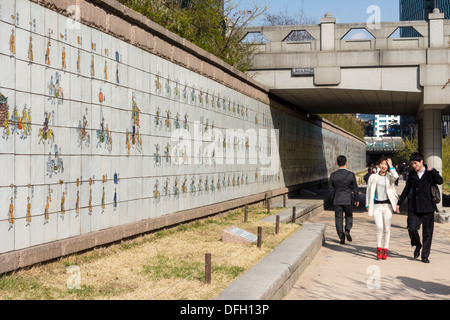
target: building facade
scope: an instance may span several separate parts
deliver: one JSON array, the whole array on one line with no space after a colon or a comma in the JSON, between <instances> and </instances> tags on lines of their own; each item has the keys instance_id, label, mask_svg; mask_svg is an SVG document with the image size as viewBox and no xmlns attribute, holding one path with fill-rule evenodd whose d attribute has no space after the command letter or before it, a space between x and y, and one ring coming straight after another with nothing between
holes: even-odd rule
<instances>
[{"instance_id":1,"label":"building facade","mask_svg":"<svg viewBox=\"0 0 450 320\"><path fill-rule=\"evenodd\" d=\"M434 8L437 8L441 11L439 12L444 13L445 20L450 18L450 0L399 0L400 10L400 21L428 20L428 15L432 12ZM420 37L420 34L412 28L405 28L400 31L401 37Z\"/></svg>"},{"instance_id":2,"label":"building facade","mask_svg":"<svg viewBox=\"0 0 450 320\"><path fill-rule=\"evenodd\" d=\"M411 121L411 117L407 116L392 115L372 114L357 114L357 117L366 123L365 133L365 137L399 136L403 137L405 136L409 136L413 133L410 127L412 123L414 126L414 121Z\"/></svg>"},{"instance_id":3,"label":"building facade","mask_svg":"<svg viewBox=\"0 0 450 320\"><path fill-rule=\"evenodd\" d=\"M428 15L432 12L434 8L440 9L440 12L445 14L445 20L450 18L450 0L399 0L400 10L400 21L428 20Z\"/></svg>"},{"instance_id":4,"label":"building facade","mask_svg":"<svg viewBox=\"0 0 450 320\"><path fill-rule=\"evenodd\" d=\"M397 135L395 132L389 132L396 129L400 127L401 123L400 116L396 115L383 115L377 114L376 116L375 114L374 131L374 136L379 137L386 135ZM401 136L401 131L399 131L397 136Z\"/></svg>"}]
</instances>

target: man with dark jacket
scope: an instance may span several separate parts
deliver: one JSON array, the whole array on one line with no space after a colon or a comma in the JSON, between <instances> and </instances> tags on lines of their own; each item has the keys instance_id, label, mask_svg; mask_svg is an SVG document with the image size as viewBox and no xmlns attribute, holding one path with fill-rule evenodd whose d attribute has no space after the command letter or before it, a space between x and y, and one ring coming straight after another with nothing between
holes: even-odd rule
<instances>
[{"instance_id":1,"label":"man with dark jacket","mask_svg":"<svg viewBox=\"0 0 450 320\"><path fill-rule=\"evenodd\" d=\"M410 158L413 169L409 172L407 182L398 202L397 209L398 214L401 203L407 198L410 191L413 191L409 200L408 217L407 221L408 227L408 231L411 241L411 245L416 247L414 253L414 258L418 258L422 247L418 231L422 223L422 228L423 246L421 260L426 263L430 262L428 258L430 254L431 245L434 226L434 219L435 205L432 200L432 194L431 187L435 184L441 185L444 181L436 169L427 167L423 162L424 156L418 153L413 153Z\"/></svg>"},{"instance_id":2,"label":"man with dark jacket","mask_svg":"<svg viewBox=\"0 0 450 320\"><path fill-rule=\"evenodd\" d=\"M345 238L346 236L348 241L353 241L350 233L353 223L353 212L352 203L359 207L359 200L358 187L354 173L347 170L347 160L345 156L341 155L337 159L338 170L332 173L329 180L329 189L331 193L332 200L335 207L335 220L336 230L341 244L345 244ZM345 211L345 233L343 230L343 214Z\"/></svg>"}]
</instances>

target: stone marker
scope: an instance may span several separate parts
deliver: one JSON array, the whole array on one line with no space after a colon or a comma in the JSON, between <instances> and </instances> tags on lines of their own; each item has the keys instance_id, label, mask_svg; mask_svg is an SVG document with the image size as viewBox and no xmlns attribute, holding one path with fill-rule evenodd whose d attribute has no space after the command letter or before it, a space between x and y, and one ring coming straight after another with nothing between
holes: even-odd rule
<instances>
[{"instance_id":1,"label":"stone marker","mask_svg":"<svg viewBox=\"0 0 450 320\"><path fill-rule=\"evenodd\" d=\"M223 234L222 239L223 242L233 242L237 243L250 244L257 241L257 236L244 230L234 226L231 226L223 230Z\"/></svg>"}]
</instances>

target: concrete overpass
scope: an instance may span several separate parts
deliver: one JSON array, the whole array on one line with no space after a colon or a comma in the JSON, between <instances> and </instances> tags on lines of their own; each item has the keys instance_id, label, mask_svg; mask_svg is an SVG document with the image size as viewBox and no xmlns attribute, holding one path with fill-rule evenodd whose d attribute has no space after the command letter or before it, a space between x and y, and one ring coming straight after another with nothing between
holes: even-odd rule
<instances>
[{"instance_id":1,"label":"concrete overpass","mask_svg":"<svg viewBox=\"0 0 450 320\"><path fill-rule=\"evenodd\" d=\"M393 153L402 147L403 143L402 137L389 137L365 137L364 139L366 143L366 163L374 163L378 160L380 156L384 155L388 156L392 156Z\"/></svg>"},{"instance_id":2,"label":"concrete overpass","mask_svg":"<svg viewBox=\"0 0 450 320\"><path fill-rule=\"evenodd\" d=\"M259 49L253 58L255 79L269 87L272 95L288 102L294 107L306 113L360 113L413 115L418 123L419 131L419 149L424 154L426 163L442 172L441 115L450 113L450 20L444 20L444 14L435 8L427 21L382 22L377 26L364 23L348 24L337 24L335 17L328 13L316 25L254 27L246 29L246 33L260 33L266 37L268 41L259 45ZM392 38L391 36L398 28L412 27L422 36L413 38ZM372 35L373 39L344 40L344 36L353 29L365 29ZM294 31L308 32L314 39L307 41L286 41L286 37Z\"/></svg>"},{"instance_id":3,"label":"concrete overpass","mask_svg":"<svg viewBox=\"0 0 450 320\"><path fill-rule=\"evenodd\" d=\"M449 111L450 89L443 89L449 79L449 59L450 21L444 19L444 13L431 13L429 21L409 21L380 23L379 29L369 29L366 23L350 24L336 24L336 19L328 13L318 25L258 27L246 28L247 33L262 33L269 41L261 45L253 60L256 79L270 87L271 93L288 101L308 113L339 113L344 112L400 114L409 114L416 115L419 110L418 106L428 109L432 105L434 109ZM412 27L423 36L416 38L390 38L392 34L400 27ZM374 39L344 40L344 36L353 29L366 29ZM287 36L294 31L306 31L315 39L310 41L286 41ZM299 74L294 75L295 68Z\"/></svg>"},{"instance_id":4,"label":"concrete overpass","mask_svg":"<svg viewBox=\"0 0 450 320\"><path fill-rule=\"evenodd\" d=\"M365 137L364 139L366 143L366 154L377 154L379 155L392 153L400 148L401 148L403 140L401 137Z\"/></svg>"}]
</instances>

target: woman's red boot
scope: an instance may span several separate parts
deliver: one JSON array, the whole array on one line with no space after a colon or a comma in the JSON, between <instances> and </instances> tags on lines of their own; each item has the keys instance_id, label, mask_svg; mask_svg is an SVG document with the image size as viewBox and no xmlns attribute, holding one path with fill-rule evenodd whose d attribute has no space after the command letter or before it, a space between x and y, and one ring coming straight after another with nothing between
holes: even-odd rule
<instances>
[{"instance_id":1,"label":"woman's red boot","mask_svg":"<svg viewBox=\"0 0 450 320\"><path fill-rule=\"evenodd\" d=\"M378 247L377 250L377 258L378 260L382 259L382 248Z\"/></svg>"},{"instance_id":2,"label":"woman's red boot","mask_svg":"<svg viewBox=\"0 0 450 320\"><path fill-rule=\"evenodd\" d=\"M387 249L383 248L382 253L382 259L385 260L387 259Z\"/></svg>"}]
</instances>

